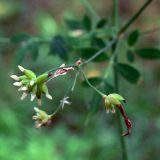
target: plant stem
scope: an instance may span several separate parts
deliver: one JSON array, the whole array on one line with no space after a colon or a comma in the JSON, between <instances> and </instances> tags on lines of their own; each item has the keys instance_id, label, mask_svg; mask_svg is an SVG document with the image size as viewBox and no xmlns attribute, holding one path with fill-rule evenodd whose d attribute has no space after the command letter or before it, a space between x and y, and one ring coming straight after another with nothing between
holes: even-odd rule
<instances>
[{"instance_id":1,"label":"plant stem","mask_svg":"<svg viewBox=\"0 0 160 160\"><path fill-rule=\"evenodd\" d=\"M118 64L118 54L115 53L117 53L116 49L118 42L118 40L112 47L112 52L114 56L115 54L114 59L114 64L113 68L114 72L114 82L115 92L118 93L119 91L119 80L118 73L116 67L117 62ZM115 26L117 29L119 26L119 0L114 0L113 3L113 18L112 16L113 26ZM122 159L124 160L128 160L127 147L125 141L125 139L124 138L120 136L120 140L122 151ZM121 134L123 129L122 128L122 124L120 115L118 112L117 117L117 122L119 134Z\"/></svg>"},{"instance_id":2,"label":"plant stem","mask_svg":"<svg viewBox=\"0 0 160 160\"><path fill-rule=\"evenodd\" d=\"M56 67L51 69L45 72L51 73L49 72L53 72L59 69L65 69L63 68L73 67L74 68L78 66L75 64L69 64L71 65L66 65L62 67Z\"/></svg>"},{"instance_id":3,"label":"plant stem","mask_svg":"<svg viewBox=\"0 0 160 160\"><path fill-rule=\"evenodd\" d=\"M96 12L92 6L88 1L89 0L80 0L81 2L85 7L92 15L95 19L97 21L99 18L98 14Z\"/></svg>"},{"instance_id":4,"label":"plant stem","mask_svg":"<svg viewBox=\"0 0 160 160\"><path fill-rule=\"evenodd\" d=\"M117 39L118 38L116 38L112 40L108 45L97 52L87 60L83 63L86 64L87 64L92 61L97 57L104 52L109 50L112 46L112 45L116 43Z\"/></svg>"},{"instance_id":5,"label":"plant stem","mask_svg":"<svg viewBox=\"0 0 160 160\"><path fill-rule=\"evenodd\" d=\"M106 95L104 94L99 90L92 85L88 80L82 68L80 66L79 69L83 76L88 85L93 89L99 94L103 97L104 96Z\"/></svg>"},{"instance_id":6,"label":"plant stem","mask_svg":"<svg viewBox=\"0 0 160 160\"><path fill-rule=\"evenodd\" d=\"M79 75L79 71L77 71L77 72L74 79L71 89L72 93L73 92L77 81L77 79Z\"/></svg>"},{"instance_id":7,"label":"plant stem","mask_svg":"<svg viewBox=\"0 0 160 160\"><path fill-rule=\"evenodd\" d=\"M135 21L146 8L153 0L148 0L136 13L124 26L120 29L119 34L120 35L126 31L132 24L134 21L135 23Z\"/></svg>"}]
</instances>

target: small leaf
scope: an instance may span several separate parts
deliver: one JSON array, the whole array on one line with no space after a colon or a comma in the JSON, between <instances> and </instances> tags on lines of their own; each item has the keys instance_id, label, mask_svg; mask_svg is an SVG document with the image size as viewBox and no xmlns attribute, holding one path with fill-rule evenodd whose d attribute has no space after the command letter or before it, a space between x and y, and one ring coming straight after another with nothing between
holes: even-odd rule
<instances>
[{"instance_id":1,"label":"small leaf","mask_svg":"<svg viewBox=\"0 0 160 160\"><path fill-rule=\"evenodd\" d=\"M29 40L31 37L32 36L27 33L22 33L24 32L16 34L11 37L11 41L14 43L18 43Z\"/></svg>"},{"instance_id":2,"label":"small leaf","mask_svg":"<svg viewBox=\"0 0 160 160\"><path fill-rule=\"evenodd\" d=\"M127 55L126 53L127 59L128 61L132 63L134 62L135 58L132 50L127 50Z\"/></svg>"},{"instance_id":3,"label":"small leaf","mask_svg":"<svg viewBox=\"0 0 160 160\"><path fill-rule=\"evenodd\" d=\"M160 49L154 48L142 48L140 49L136 49L135 53L139 56L144 59L148 59L152 60L156 59L160 59Z\"/></svg>"},{"instance_id":4,"label":"small leaf","mask_svg":"<svg viewBox=\"0 0 160 160\"><path fill-rule=\"evenodd\" d=\"M131 66L127 64L118 63L116 67L119 73L127 80L132 83L137 83L140 77L140 72L138 70Z\"/></svg>"},{"instance_id":5,"label":"small leaf","mask_svg":"<svg viewBox=\"0 0 160 160\"><path fill-rule=\"evenodd\" d=\"M79 21L75 20L65 19L65 22L67 26L70 30L75 30L82 29L82 23Z\"/></svg>"},{"instance_id":6,"label":"small leaf","mask_svg":"<svg viewBox=\"0 0 160 160\"><path fill-rule=\"evenodd\" d=\"M103 18L99 20L96 26L97 29L103 28L107 23L107 19L105 18Z\"/></svg>"},{"instance_id":7,"label":"small leaf","mask_svg":"<svg viewBox=\"0 0 160 160\"><path fill-rule=\"evenodd\" d=\"M92 28L92 23L90 18L86 15L83 17L83 24L84 28L86 31L90 31Z\"/></svg>"},{"instance_id":8,"label":"small leaf","mask_svg":"<svg viewBox=\"0 0 160 160\"><path fill-rule=\"evenodd\" d=\"M100 77L90 77L92 78L88 78L88 80L92 85L96 86L100 84L101 84L102 81L104 81L104 79ZM89 86L85 80L84 81L83 80L81 84L83 84L81 85L85 87L89 87Z\"/></svg>"},{"instance_id":9,"label":"small leaf","mask_svg":"<svg viewBox=\"0 0 160 160\"><path fill-rule=\"evenodd\" d=\"M62 36L60 35L56 35L58 36L55 36L51 42L51 51L49 51L53 54L57 54L61 59L66 61L68 58L68 54L67 56L68 50L68 48L66 42Z\"/></svg>"},{"instance_id":10,"label":"small leaf","mask_svg":"<svg viewBox=\"0 0 160 160\"><path fill-rule=\"evenodd\" d=\"M128 38L128 44L131 46L133 46L137 41L139 37L139 31L137 30L135 30L131 32Z\"/></svg>"}]
</instances>

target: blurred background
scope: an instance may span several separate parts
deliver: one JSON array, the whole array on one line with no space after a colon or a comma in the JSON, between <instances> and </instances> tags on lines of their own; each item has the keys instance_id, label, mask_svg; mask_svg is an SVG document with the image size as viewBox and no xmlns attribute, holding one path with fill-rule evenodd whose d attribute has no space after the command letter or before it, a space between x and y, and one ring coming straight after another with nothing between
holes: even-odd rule
<instances>
[{"instance_id":1,"label":"blurred background","mask_svg":"<svg viewBox=\"0 0 160 160\"><path fill-rule=\"evenodd\" d=\"M78 80L74 92L70 94L71 105L66 107L57 114L51 126L47 128L36 129L32 120L34 113L33 107L37 106L37 102L31 103L28 97L25 101L20 101L20 93L17 92L17 88L12 85L13 81L10 79L10 75L14 73L19 74L16 67L18 63L33 70L38 74L62 64L65 57L50 53L48 42L53 37L58 34L65 35L67 29L64 21L67 19L81 20L87 12L83 4L77 0L0 0L0 96L0 159L3 160L94 160L112 160L121 159L122 149L121 151L118 129L116 122L116 115L106 114L102 102L97 103L97 96L93 90L81 85L82 79ZM143 61L138 59L135 66L139 68L142 78L141 82L136 85L129 84L122 77L120 80L120 88L121 94L128 100L125 106L128 116L133 120L133 125L132 134L125 138L127 143L129 158L131 160L137 159L146 160L158 160L160 148L160 97L160 65L159 61ZM144 46L159 47L160 35L159 29L160 25L159 11L160 7L160 0L155 0L138 19L130 29L131 30L138 28L144 33L138 41L137 46ZM61 77L49 82L50 93L53 95L53 101L48 101L43 99L42 109L50 113L54 111L65 94L69 85L73 80L74 74L71 73L63 77ZM11 43L10 38L14 39L17 33L26 33L33 36L39 36L43 41L34 51L33 57L29 53L25 54L18 43L16 43L17 39ZM144 2L144 0L120 0L120 14L121 18L120 22L122 26L139 8ZM112 12L112 0L90 0L90 2L100 16L110 19ZM86 73L90 76L102 75L102 64L93 63L87 68ZM68 54L68 64L81 57L73 52ZM22 42L21 45L26 45Z\"/></svg>"}]
</instances>

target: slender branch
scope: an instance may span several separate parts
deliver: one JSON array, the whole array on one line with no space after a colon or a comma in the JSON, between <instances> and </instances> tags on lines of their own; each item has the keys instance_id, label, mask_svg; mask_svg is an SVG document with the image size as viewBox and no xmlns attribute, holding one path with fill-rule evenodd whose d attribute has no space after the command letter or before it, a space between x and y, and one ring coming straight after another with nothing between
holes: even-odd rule
<instances>
[{"instance_id":1,"label":"slender branch","mask_svg":"<svg viewBox=\"0 0 160 160\"><path fill-rule=\"evenodd\" d=\"M108 45L97 52L87 60L83 63L86 64L87 64L92 61L104 52L108 51L112 46L112 45L116 43L117 39L116 37L115 40L114 38L111 42L110 41Z\"/></svg>"},{"instance_id":2,"label":"slender branch","mask_svg":"<svg viewBox=\"0 0 160 160\"><path fill-rule=\"evenodd\" d=\"M115 92L118 93L119 91L119 81L118 72L116 66L118 62L118 51L116 50L118 45L118 40L112 47L113 59L114 67L113 65L114 75L114 82ZM114 0L113 3L113 17L112 22L113 20L113 24L117 29L119 26L119 0ZM124 160L128 160L127 145L126 147L125 139L122 137L120 137L120 141L122 150L122 159ZM119 134L121 134L123 130L122 125L120 114L118 112L117 117L117 122ZM125 28L129 27L129 26L128 24ZM124 30L126 29L121 28ZM121 33L121 30L120 31Z\"/></svg>"},{"instance_id":3,"label":"slender branch","mask_svg":"<svg viewBox=\"0 0 160 160\"><path fill-rule=\"evenodd\" d=\"M97 21L99 18L98 14L96 12L92 6L88 1L89 0L80 0L81 2L85 7L91 14L95 19Z\"/></svg>"},{"instance_id":4,"label":"slender branch","mask_svg":"<svg viewBox=\"0 0 160 160\"><path fill-rule=\"evenodd\" d=\"M141 14L146 8L153 0L147 0L146 4L145 2L144 4L137 12L134 16L133 14L133 17L120 29L119 34L120 35L126 31L135 21Z\"/></svg>"},{"instance_id":5,"label":"slender branch","mask_svg":"<svg viewBox=\"0 0 160 160\"><path fill-rule=\"evenodd\" d=\"M99 94L103 97L105 94L104 94L99 90L92 85L88 80L82 68L80 66L79 69L83 76L88 85L93 89Z\"/></svg>"},{"instance_id":6,"label":"slender branch","mask_svg":"<svg viewBox=\"0 0 160 160\"><path fill-rule=\"evenodd\" d=\"M71 89L72 93L73 92L77 81L77 79L79 75L79 71L77 71L77 72L74 79Z\"/></svg>"}]
</instances>

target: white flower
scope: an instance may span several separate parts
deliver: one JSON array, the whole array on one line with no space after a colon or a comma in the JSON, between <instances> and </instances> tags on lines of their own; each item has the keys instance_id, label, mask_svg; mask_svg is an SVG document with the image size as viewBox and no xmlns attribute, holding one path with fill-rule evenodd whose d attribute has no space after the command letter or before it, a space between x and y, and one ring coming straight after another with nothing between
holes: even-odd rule
<instances>
[{"instance_id":1,"label":"white flower","mask_svg":"<svg viewBox=\"0 0 160 160\"><path fill-rule=\"evenodd\" d=\"M16 86L21 86L23 84L20 82L14 82L13 85Z\"/></svg>"},{"instance_id":2,"label":"white flower","mask_svg":"<svg viewBox=\"0 0 160 160\"><path fill-rule=\"evenodd\" d=\"M42 105L42 101L41 98L38 98L38 106L41 106Z\"/></svg>"},{"instance_id":3,"label":"white flower","mask_svg":"<svg viewBox=\"0 0 160 160\"><path fill-rule=\"evenodd\" d=\"M60 99L60 104L62 108L63 109L65 105L65 104L70 105L72 103L67 100L69 97L64 97L61 101Z\"/></svg>"},{"instance_id":4,"label":"white flower","mask_svg":"<svg viewBox=\"0 0 160 160\"><path fill-rule=\"evenodd\" d=\"M20 99L23 100L27 97L28 94L24 92L21 97Z\"/></svg>"},{"instance_id":5,"label":"white flower","mask_svg":"<svg viewBox=\"0 0 160 160\"><path fill-rule=\"evenodd\" d=\"M33 101L35 99L36 95L37 94L31 94L31 101Z\"/></svg>"},{"instance_id":6,"label":"white flower","mask_svg":"<svg viewBox=\"0 0 160 160\"><path fill-rule=\"evenodd\" d=\"M26 71L25 70L22 66L18 65L19 70L22 72Z\"/></svg>"},{"instance_id":7,"label":"white flower","mask_svg":"<svg viewBox=\"0 0 160 160\"><path fill-rule=\"evenodd\" d=\"M18 81L19 81L19 77L16 75L11 75L10 77L15 80Z\"/></svg>"},{"instance_id":8,"label":"white flower","mask_svg":"<svg viewBox=\"0 0 160 160\"><path fill-rule=\"evenodd\" d=\"M31 86L34 85L35 81L33 80L31 80L30 83Z\"/></svg>"},{"instance_id":9,"label":"white flower","mask_svg":"<svg viewBox=\"0 0 160 160\"><path fill-rule=\"evenodd\" d=\"M22 86L21 91L27 91L28 89L28 87L24 86Z\"/></svg>"},{"instance_id":10,"label":"white flower","mask_svg":"<svg viewBox=\"0 0 160 160\"><path fill-rule=\"evenodd\" d=\"M46 93L46 97L51 100L52 100L52 96L48 93Z\"/></svg>"}]
</instances>

